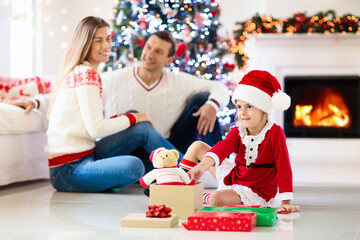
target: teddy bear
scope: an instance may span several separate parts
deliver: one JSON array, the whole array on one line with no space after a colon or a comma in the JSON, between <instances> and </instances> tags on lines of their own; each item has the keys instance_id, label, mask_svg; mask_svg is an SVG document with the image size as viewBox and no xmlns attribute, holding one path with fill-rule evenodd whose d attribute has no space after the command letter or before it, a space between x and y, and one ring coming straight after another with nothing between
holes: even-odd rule
<instances>
[{"instance_id":1,"label":"teddy bear","mask_svg":"<svg viewBox=\"0 0 360 240\"><path fill-rule=\"evenodd\" d=\"M158 185L184 185L193 184L186 172L182 169L177 167L178 160L179 156L179 152L175 149L170 150L163 148L158 148L151 153L150 158L151 162L153 163L154 169L143 176L139 181L142 186L147 188L155 179Z\"/></svg>"}]
</instances>

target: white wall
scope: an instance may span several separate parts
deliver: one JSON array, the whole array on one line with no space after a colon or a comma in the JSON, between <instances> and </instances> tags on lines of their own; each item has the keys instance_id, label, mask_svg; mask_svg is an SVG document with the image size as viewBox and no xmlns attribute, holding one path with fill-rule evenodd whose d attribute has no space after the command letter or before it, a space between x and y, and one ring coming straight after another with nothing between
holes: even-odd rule
<instances>
[{"instance_id":1,"label":"white wall","mask_svg":"<svg viewBox=\"0 0 360 240\"><path fill-rule=\"evenodd\" d=\"M40 45L42 49L40 58L41 66L39 69L43 72L35 73L39 75L57 75L61 67L67 44L70 40L77 23L83 18L90 15L95 15L108 20L112 17L112 13L116 0L78 0L74 1L70 0L33 0L41 3L42 31L42 36ZM257 12L261 14L270 14L277 18L288 17L297 12L305 12L312 14L322 11L326 11L333 8L339 16L347 13L351 13L360 16L360 0L316 0L257 0L253 1L243 0L218 0L222 11L220 17L220 21L229 34L231 33L236 21L243 21L251 17ZM9 42L6 38L2 38L0 46L0 75L5 75L9 73L9 68L8 61L9 57L8 46ZM5 34L9 32L7 19L10 11L0 5L0 32Z\"/></svg>"},{"instance_id":2,"label":"white wall","mask_svg":"<svg viewBox=\"0 0 360 240\"><path fill-rule=\"evenodd\" d=\"M43 1L42 10L42 16L43 20L42 31L43 36L42 41L43 50L42 55L42 63L43 61L42 70L44 75L51 75L58 74L61 68L63 60L68 44L79 21L85 17L91 15L100 17L106 20L110 23L110 17L111 19L114 4L114 0L105 0L101 1L95 0L78 0L74 1L70 0L49 0Z\"/></svg>"},{"instance_id":3,"label":"white wall","mask_svg":"<svg viewBox=\"0 0 360 240\"><path fill-rule=\"evenodd\" d=\"M9 22L10 12L10 6L8 5L1 5L0 3L0 30L1 34L0 55L0 76L9 76L10 72L10 38L4 36L10 36L10 26Z\"/></svg>"}]
</instances>

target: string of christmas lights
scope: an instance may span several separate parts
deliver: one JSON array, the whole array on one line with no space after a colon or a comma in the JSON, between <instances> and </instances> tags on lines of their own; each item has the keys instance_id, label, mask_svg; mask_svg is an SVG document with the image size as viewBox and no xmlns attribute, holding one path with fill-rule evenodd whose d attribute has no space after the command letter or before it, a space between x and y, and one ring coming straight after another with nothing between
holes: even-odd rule
<instances>
[{"instance_id":1,"label":"string of christmas lights","mask_svg":"<svg viewBox=\"0 0 360 240\"><path fill-rule=\"evenodd\" d=\"M235 58L238 67L241 69L245 67L247 62L248 58L244 50L244 44L249 34L267 34L265 33L285 34L289 35L301 33L310 35L313 33L321 33L326 34L337 33L348 34L346 33L360 34L360 28L359 17L355 16L351 14L347 14L341 17L337 17L334 10L330 10L325 12L320 12L312 16L306 16L305 13L297 13L293 16L288 18L280 19L273 18L271 15L267 15L261 16L257 14L247 21L241 22L237 22L233 32L234 38L232 41L231 51Z\"/></svg>"}]
</instances>

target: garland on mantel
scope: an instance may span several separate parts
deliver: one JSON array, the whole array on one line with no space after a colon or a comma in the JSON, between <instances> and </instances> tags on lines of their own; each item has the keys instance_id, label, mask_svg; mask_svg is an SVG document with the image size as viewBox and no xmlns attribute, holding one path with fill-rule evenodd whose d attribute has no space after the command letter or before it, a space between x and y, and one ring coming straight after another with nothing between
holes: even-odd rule
<instances>
[{"instance_id":1,"label":"garland on mantel","mask_svg":"<svg viewBox=\"0 0 360 240\"><path fill-rule=\"evenodd\" d=\"M306 33L310 35L313 33L321 33L325 34L338 33L346 34L347 33L353 33L360 34L360 26L359 17L350 14L346 14L341 17L337 17L334 10L330 10L326 12L320 12L312 16L306 16L305 13L297 13L292 17L281 19L276 19L269 15L261 16L257 14L247 21L241 22L237 22L233 31L234 37L232 44L231 51L234 56L240 70L245 67L248 57L244 51L244 43L249 34L255 34L272 33L281 34L281 33L290 35L296 33Z\"/></svg>"}]
</instances>

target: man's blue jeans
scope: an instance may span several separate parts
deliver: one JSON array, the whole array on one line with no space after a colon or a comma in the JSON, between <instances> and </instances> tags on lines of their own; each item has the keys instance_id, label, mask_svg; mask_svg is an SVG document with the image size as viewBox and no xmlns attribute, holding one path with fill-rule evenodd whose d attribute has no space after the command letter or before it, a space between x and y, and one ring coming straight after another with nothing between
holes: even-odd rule
<instances>
[{"instance_id":1,"label":"man's blue jeans","mask_svg":"<svg viewBox=\"0 0 360 240\"><path fill-rule=\"evenodd\" d=\"M144 175L145 171L144 163L137 157L128 155L139 147L143 147L146 151L149 154L158 147L164 147L168 149L176 148L160 135L149 122L142 122L134 125L125 130L106 137L96 142L95 149L93 154L70 163L59 166L60 167L50 168L50 179L54 188L60 191L73 192L100 192L108 190L112 188L122 188L131 184L137 181ZM148 164L152 164L148 158Z\"/></svg>"},{"instance_id":2,"label":"man's blue jeans","mask_svg":"<svg viewBox=\"0 0 360 240\"><path fill-rule=\"evenodd\" d=\"M185 153L190 145L196 140L200 140L206 143L211 146L215 145L217 142L222 140L222 136L221 129L218 119L216 119L215 125L212 133L208 132L207 135L200 135L197 130L197 125L199 117L193 117L192 114L198 111L201 106L208 100L209 92L199 92L192 97L189 101L181 115L178 120L173 126L171 130L171 134L168 140L177 148L180 152Z\"/></svg>"}]
</instances>

